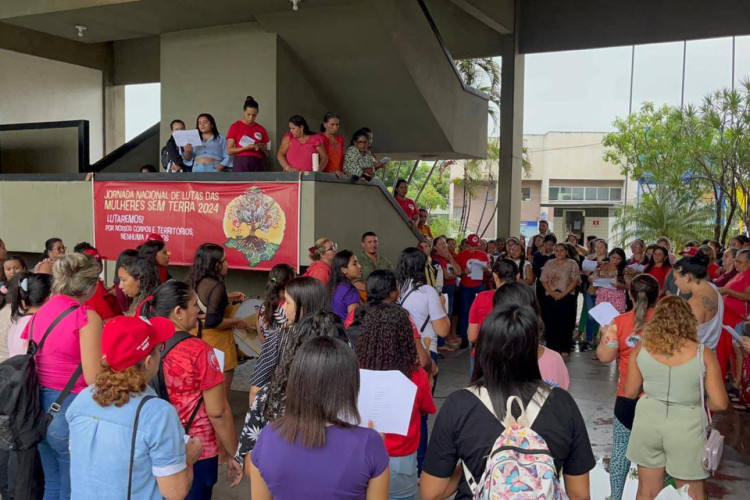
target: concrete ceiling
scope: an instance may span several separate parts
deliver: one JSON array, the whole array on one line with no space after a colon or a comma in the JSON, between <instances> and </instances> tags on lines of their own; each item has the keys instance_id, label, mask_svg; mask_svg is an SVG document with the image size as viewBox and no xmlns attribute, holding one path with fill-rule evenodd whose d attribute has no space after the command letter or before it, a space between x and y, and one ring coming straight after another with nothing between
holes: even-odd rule
<instances>
[{"instance_id":1,"label":"concrete ceiling","mask_svg":"<svg viewBox=\"0 0 750 500\"><path fill-rule=\"evenodd\" d=\"M183 30L253 21L257 16L293 10L290 0L222 0L218 1L194 0L71 0L52 2L45 0L24 0L0 3L0 19L6 23L86 43L95 43L136 38ZM300 9L309 9L357 3L357 0L300 0ZM78 37L76 25L86 26L84 37Z\"/></svg>"}]
</instances>

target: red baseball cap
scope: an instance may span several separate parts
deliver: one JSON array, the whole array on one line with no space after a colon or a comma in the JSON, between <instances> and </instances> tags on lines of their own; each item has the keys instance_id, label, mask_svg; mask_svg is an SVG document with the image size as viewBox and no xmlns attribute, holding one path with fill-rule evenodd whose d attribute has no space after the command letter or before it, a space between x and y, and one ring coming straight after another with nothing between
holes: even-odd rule
<instances>
[{"instance_id":1,"label":"red baseball cap","mask_svg":"<svg viewBox=\"0 0 750 500\"><path fill-rule=\"evenodd\" d=\"M164 343L174 335L175 327L169 319L160 317L148 319L141 317L118 316L110 320L104 325L101 342L102 359L115 371L122 371L137 364L147 357L157 345Z\"/></svg>"},{"instance_id":2,"label":"red baseball cap","mask_svg":"<svg viewBox=\"0 0 750 500\"><path fill-rule=\"evenodd\" d=\"M480 246L481 242L481 240L479 236L475 234L472 234L467 237L467 241L468 245L472 247L476 247Z\"/></svg>"},{"instance_id":3,"label":"red baseball cap","mask_svg":"<svg viewBox=\"0 0 750 500\"><path fill-rule=\"evenodd\" d=\"M148 235L145 241L157 241L164 242L164 240L162 236L158 234L154 233Z\"/></svg>"},{"instance_id":4,"label":"red baseball cap","mask_svg":"<svg viewBox=\"0 0 750 500\"><path fill-rule=\"evenodd\" d=\"M682 255L693 257L693 256L697 255L698 251L698 248L694 247L688 247L683 250L684 251L679 252L681 256Z\"/></svg>"}]
</instances>

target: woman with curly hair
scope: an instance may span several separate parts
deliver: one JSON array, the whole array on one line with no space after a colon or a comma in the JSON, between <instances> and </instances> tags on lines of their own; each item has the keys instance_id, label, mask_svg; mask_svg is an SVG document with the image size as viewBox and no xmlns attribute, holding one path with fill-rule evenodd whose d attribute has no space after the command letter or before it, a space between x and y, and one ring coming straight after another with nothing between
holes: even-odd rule
<instances>
[{"instance_id":1,"label":"woman with curly hair","mask_svg":"<svg viewBox=\"0 0 750 500\"><path fill-rule=\"evenodd\" d=\"M158 398L147 382L157 373L160 362L159 346L168 340L176 330L170 319L155 317L148 321L134 317L120 316L109 321L103 329L101 341L101 369L92 385L84 389L70 405L65 415L70 429L70 483L73 498L102 498L106 492L128 492L128 497L141 499L184 498L190 489L193 478L193 465L201 454L203 445L196 437L184 442L184 432L176 411L168 401Z\"/></svg>"},{"instance_id":2,"label":"woman with curly hair","mask_svg":"<svg viewBox=\"0 0 750 500\"><path fill-rule=\"evenodd\" d=\"M324 310L303 312L305 316L298 321L287 334L281 347L282 351L280 361L269 384L260 389L247 412L238 447L235 456L235 460L245 467L245 472L249 477L250 463L246 458L254 448L261 430L270 422L282 416L284 412L286 399L286 389L292 362L298 350L303 343L310 338L322 336L338 338L346 342L347 338L340 321L337 316ZM291 284L298 280L308 280L315 281L311 278L303 277L292 280Z\"/></svg>"},{"instance_id":3,"label":"woman with curly hair","mask_svg":"<svg viewBox=\"0 0 750 500\"><path fill-rule=\"evenodd\" d=\"M643 331L643 341L631 352L624 393L625 397L632 399L645 392L637 403L635 417L626 455L630 461L638 464L639 481L637 500L655 499L663 487L665 471L676 480L678 487L689 484L689 494L694 500L703 499L705 494L704 481L710 474L702 467L700 459L706 436L706 417L701 402L701 377L705 377L708 410L724 411L728 404L728 397L724 387L720 368L715 354L698 343L696 318L687 302L677 296L663 298L657 305L652 318Z\"/></svg>"},{"instance_id":4,"label":"woman with curly hair","mask_svg":"<svg viewBox=\"0 0 750 500\"><path fill-rule=\"evenodd\" d=\"M408 312L397 304L382 304L364 306L367 312L363 319L360 336L356 351L360 367L369 370L398 370L413 382L417 388L407 435L385 434L385 444L390 460L390 474L389 499L414 499L418 489L417 454L420 438L421 414L434 414L436 411L427 374L419 364L413 336L413 329Z\"/></svg>"},{"instance_id":5,"label":"woman with curly hair","mask_svg":"<svg viewBox=\"0 0 750 500\"><path fill-rule=\"evenodd\" d=\"M122 291L124 295L131 299L131 303L126 314L130 316L140 316L140 312L144 303L148 298L160 284L159 278L155 266L149 262L146 258L140 257L128 257L123 260L117 272L119 282L118 286Z\"/></svg>"}]
</instances>

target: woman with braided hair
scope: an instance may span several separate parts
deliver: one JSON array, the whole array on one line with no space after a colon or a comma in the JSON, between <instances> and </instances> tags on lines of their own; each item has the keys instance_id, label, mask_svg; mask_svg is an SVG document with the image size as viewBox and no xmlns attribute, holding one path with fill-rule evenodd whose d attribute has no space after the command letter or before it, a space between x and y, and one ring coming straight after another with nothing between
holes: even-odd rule
<instances>
[{"instance_id":1,"label":"woman with braided hair","mask_svg":"<svg viewBox=\"0 0 750 500\"><path fill-rule=\"evenodd\" d=\"M267 424L283 415L285 407L286 389L292 363L298 350L305 341L311 338L320 336L333 337L348 342L340 320L335 314L320 309L316 311L306 311L304 316L300 321L295 323L291 330L285 335L285 340L282 344L280 361L269 384L259 390L247 413L241 434L238 448L235 455L235 460L245 467L245 472L249 477L250 461L246 459L254 447L261 431Z\"/></svg>"},{"instance_id":2,"label":"woman with braided hair","mask_svg":"<svg viewBox=\"0 0 750 500\"><path fill-rule=\"evenodd\" d=\"M417 388L407 435L385 434L385 444L390 460L389 499L414 499L417 492L417 454L420 438L421 414L434 414L436 411L427 374L419 364L412 325L407 310L395 304L383 303L365 306L367 313L363 319L360 336L356 351L361 369L376 370L398 370L413 382Z\"/></svg>"}]
</instances>

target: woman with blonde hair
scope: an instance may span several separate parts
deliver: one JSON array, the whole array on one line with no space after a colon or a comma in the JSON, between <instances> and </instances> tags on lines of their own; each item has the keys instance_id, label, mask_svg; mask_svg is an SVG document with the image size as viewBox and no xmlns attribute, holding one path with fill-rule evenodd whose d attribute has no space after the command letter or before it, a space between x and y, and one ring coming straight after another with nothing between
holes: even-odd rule
<instances>
[{"instance_id":1,"label":"woman with blonde hair","mask_svg":"<svg viewBox=\"0 0 750 500\"><path fill-rule=\"evenodd\" d=\"M337 250L337 244L328 238L322 237L316 240L313 246L309 248L309 256L312 262L303 276L313 277L326 286L330 278L332 267L332 262Z\"/></svg>"},{"instance_id":2,"label":"woman with blonde hair","mask_svg":"<svg viewBox=\"0 0 750 500\"><path fill-rule=\"evenodd\" d=\"M31 339L37 344L38 350L35 356L36 371L40 388L40 403L43 408L49 408L53 416L44 440L38 445L45 477L45 499L70 499L70 472L69 430L65 415L68 408L78 394L95 381L100 369L102 321L95 311L84 304L94 295L99 278L99 266L95 259L86 255L74 253L58 257L54 262L52 296L36 313L22 336L22 340Z\"/></svg>"},{"instance_id":3,"label":"woman with blonde hair","mask_svg":"<svg viewBox=\"0 0 750 500\"><path fill-rule=\"evenodd\" d=\"M643 341L633 351L630 357L624 396L633 399L646 392L637 403L635 417L626 457L638 465L639 482L637 500L655 499L663 487L665 471L676 480L678 487L689 484L689 494L693 500L703 499L705 494L704 480L710 475L702 466L700 458L706 438L705 411L702 405L702 378L705 377L708 410L724 411L729 403L722 379L720 367L715 354L698 343L697 321L689 305L681 298L670 295L657 304L652 318L643 331Z\"/></svg>"}]
</instances>

